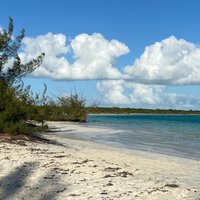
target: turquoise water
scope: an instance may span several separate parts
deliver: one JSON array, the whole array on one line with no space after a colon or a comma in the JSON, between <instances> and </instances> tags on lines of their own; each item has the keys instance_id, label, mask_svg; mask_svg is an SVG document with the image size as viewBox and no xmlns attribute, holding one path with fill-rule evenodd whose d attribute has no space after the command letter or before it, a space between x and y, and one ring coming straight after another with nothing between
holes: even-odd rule
<instances>
[{"instance_id":1,"label":"turquoise water","mask_svg":"<svg viewBox=\"0 0 200 200\"><path fill-rule=\"evenodd\" d=\"M114 129L115 131L106 134L102 134L98 133L88 137L93 140L111 145L129 149L135 149L162 153L166 154L192 158L200 160L200 115L90 115L88 119L88 126L99 126L108 127Z\"/></svg>"}]
</instances>

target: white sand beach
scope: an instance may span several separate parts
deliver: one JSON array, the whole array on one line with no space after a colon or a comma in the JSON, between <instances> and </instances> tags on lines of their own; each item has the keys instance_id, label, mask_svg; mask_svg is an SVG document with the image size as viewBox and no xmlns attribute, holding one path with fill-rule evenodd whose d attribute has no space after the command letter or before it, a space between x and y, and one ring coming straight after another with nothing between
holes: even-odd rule
<instances>
[{"instance_id":1,"label":"white sand beach","mask_svg":"<svg viewBox=\"0 0 200 200\"><path fill-rule=\"evenodd\" d=\"M50 144L38 142L26 142L22 141L17 144L13 144L2 142L0 144L0 199L19 200L17 199L46 200L87 200L113 200L117 199L128 200L138 199L145 200L196 200L200 199L200 161L158 154L132 150L125 150L96 143L89 141L74 140L62 137L60 132L76 133L91 132L100 132L104 133L108 129L98 128L91 128L84 125L61 122L50 122L49 125L56 132L45 135L45 137L56 141L59 144Z\"/></svg>"}]
</instances>

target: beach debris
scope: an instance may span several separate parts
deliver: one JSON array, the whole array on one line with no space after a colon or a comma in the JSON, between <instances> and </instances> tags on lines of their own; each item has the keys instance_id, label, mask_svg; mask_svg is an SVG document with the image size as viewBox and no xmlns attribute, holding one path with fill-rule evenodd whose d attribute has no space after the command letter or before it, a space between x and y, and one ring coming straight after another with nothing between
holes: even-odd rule
<instances>
[{"instance_id":1,"label":"beach debris","mask_svg":"<svg viewBox=\"0 0 200 200\"><path fill-rule=\"evenodd\" d=\"M44 179L52 179L56 176L53 174L49 176L45 176Z\"/></svg>"},{"instance_id":2,"label":"beach debris","mask_svg":"<svg viewBox=\"0 0 200 200\"><path fill-rule=\"evenodd\" d=\"M122 171L124 172L119 172L118 174L119 176L127 178L125 177L129 176L133 176L133 174L127 171Z\"/></svg>"},{"instance_id":3,"label":"beach debris","mask_svg":"<svg viewBox=\"0 0 200 200\"><path fill-rule=\"evenodd\" d=\"M56 155L58 156L54 156L54 158L63 158L67 156L62 155Z\"/></svg>"},{"instance_id":4,"label":"beach debris","mask_svg":"<svg viewBox=\"0 0 200 200\"><path fill-rule=\"evenodd\" d=\"M67 189L65 188L62 189L58 190L57 189L56 193L61 193L65 191Z\"/></svg>"},{"instance_id":5,"label":"beach debris","mask_svg":"<svg viewBox=\"0 0 200 200\"><path fill-rule=\"evenodd\" d=\"M162 192L167 192L169 191L163 188L165 187L156 187L158 188L154 188L151 190L145 190L148 194L152 194L154 192L159 192L157 191Z\"/></svg>"},{"instance_id":6,"label":"beach debris","mask_svg":"<svg viewBox=\"0 0 200 200\"><path fill-rule=\"evenodd\" d=\"M103 177L104 178L120 177L118 176L123 177L125 178L129 176L133 176L133 174L127 171L124 171L120 172L112 174L108 174ZM118 168L117 170L119 170Z\"/></svg>"},{"instance_id":7,"label":"beach debris","mask_svg":"<svg viewBox=\"0 0 200 200\"><path fill-rule=\"evenodd\" d=\"M113 183L109 182L106 186L113 186Z\"/></svg>"},{"instance_id":8,"label":"beach debris","mask_svg":"<svg viewBox=\"0 0 200 200\"><path fill-rule=\"evenodd\" d=\"M104 190L99 194L103 195L107 195L108 193L108 191Z\"/></svg>"},{"instance_id":9,"label":"beach debris","mask_svg":"<svg viewBox=\"0 0 200 200\"><path fill-rule=\"evenodd\" d=\"M6 160L10 160L10 157L7 156L1 159L1 160L5 159Z\"/></svg>"},{"instance_id":10,"label":"beach debris","mask_svg":"<svg viewBox=\"0 0 200 200\"><path fill-rule=\"evenodd\" d=\"M106 175L102 178L109 178L116 177L116 175L113 175L109 174L107 175Z\"/></svg>"},{"instance_id":11,"label":"beach debris","mask_svg":"<svg viewBox=\"0 0 200 200\"><path fill-rule=\"evenodd\" d=\"M74 168L71 172L70 170L70 173L74 173L75 171L75 170Z\"/></svg>"},{"instance_id":12,"label":"beach debris","mask_svg":"<svg viewBox=\"0 0 200 200\"><path fill-rule=\"evenodd\" d=\"M104 169L105 171L109 172L113 172L117 171L121 169L120 167L108 167Z\"/></svg>"},{"instance_id":13,"label":"beach debris","mask_svg":"<svg viewBox=\"0 0 200 200\"><path fill-rule=\"evenodd\" d=\"M68 174L69 173L69 169L63 169L56 167L52 169L57 173L66 174Z\"/></svg>"},{"instance_id":14,"label":"beach debris","mask_svg":"<svg viewBox=\"0 0 200 200\"><path fill-rule=\"evenodd\" d=\"M84 178L84 179L79 180L82 182L86 182L88 180Z\"/></svg>"},{"instance_id":15,"label":"beach debris","mask_svg":"<svg viewBox=\"0 0 200 200\"><path fill-rule=\"evenodd\" d=\"M69 196L75 197L78 196L82 196L79 194L71 194Z\"/></svg>"},{"instance_id":16,"label":"beach debris","mask_svg":"<svg viewBox=\"0 0 200 200\"><path fill-rule=\"evenodd\" d=\"M165 183L165 187L178 188L180 186L178 184L172 183L171 184L167 183L166 185Z\"/></svg>"},{"instance_id":17,"label":"beach debris","mask_svg":"<svg viewBox=\"0 0 200 200\"><path fill-rule=\"evenodd\" d=\"M73 162L70 164L77 164L81 165L91 161L94 161L92 160L87 159L85 160L84 160L80 162L76 161L78 162Z\"/></svg>"},{"instance_id":18,"label":"beach debris","mask_svg":"<svg viewBox=\"0 0 200 200\"><path fill-rule=\"evenodd\" d=\"M97 167L96 163L95 165L90 165L89 167L97 168L95 167Z\"/></svg>"}]
</instances>

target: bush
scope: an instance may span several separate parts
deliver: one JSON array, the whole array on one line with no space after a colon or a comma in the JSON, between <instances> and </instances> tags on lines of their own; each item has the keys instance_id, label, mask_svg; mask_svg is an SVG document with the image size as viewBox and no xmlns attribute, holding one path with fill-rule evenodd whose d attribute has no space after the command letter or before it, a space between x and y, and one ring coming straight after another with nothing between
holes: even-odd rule
<instances>
[{"instance_id":1,"label":"bush","mask_svg":"<svg viewBox=\"0 0 200 200\"><path fill-rule=\"evenodd\" d=\"M71 95L63 97L60 97L58 98L61 105L62 111L63 120L65 120L77 122L86 122L87 120L87 113L85 107L85 105L86 99L85 99L81 97L80 98L78 94L71 94Z\"/></svg>"}]
</instances>

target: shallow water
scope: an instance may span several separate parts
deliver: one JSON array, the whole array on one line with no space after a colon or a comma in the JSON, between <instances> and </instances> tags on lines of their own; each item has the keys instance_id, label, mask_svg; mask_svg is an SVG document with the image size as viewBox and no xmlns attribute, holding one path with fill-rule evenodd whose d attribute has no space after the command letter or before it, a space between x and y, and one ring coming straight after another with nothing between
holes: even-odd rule
<instances>
[{"instance_id":1,"label":"shallow water","mask_svg":"<svg viewBox=\"0 0 200 200\"><path fill-rule=\"evenodd\" d=\"M135 149L161 153L178 156L191 158L200 160L200 115L143 115L140 114L136 115L89 115L88 122L87 126L96 126L112 128L114 130L105 134L100 133L76 135L76 137L80 137L83 139L88 139L123 148L130 149Z\"/></svg>"},{"instance_id":2,"label":"shallow water","mask_svg":"<svg viewBox=\"0 0 200 200\"><path fill-rule=\"evenodd\" d=\"M119 131L114 134L110 134L96 135L94 139L96 140L126 148L152 151L170 154L183 156L185 157L200 158L200 115L91 115L88 120L90 125L94 125L111 127Z\"/></svg>"}]
</instances>

